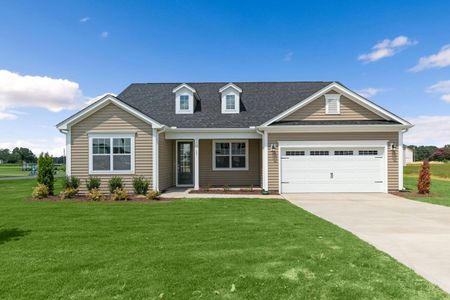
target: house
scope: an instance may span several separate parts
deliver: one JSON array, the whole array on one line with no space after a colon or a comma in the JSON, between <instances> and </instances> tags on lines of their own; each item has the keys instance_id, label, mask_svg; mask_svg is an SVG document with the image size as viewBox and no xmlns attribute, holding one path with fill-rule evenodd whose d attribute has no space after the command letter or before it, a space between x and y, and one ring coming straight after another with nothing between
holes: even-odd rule
<instances>
[{"instance_id":1,"label":"house","mask_svg":"<svg viewBox=\"0 0 450 300\"><path fill-rule=\"evenodd\" d=\"M58 129L66 135L67 174L79 177L82 181L90 175L101 177L103 188L107 188L107 180L112 176L122 176L127 188L131 191L132 177L141 175L149 179L154 190L164 190L173 186L198 188L202 186L259 186L263 189L283 193L306 192L385 192L403 189L403 135L412 125L407 121L366 99L337 82L254 82L216 83L164 83L132 84L117 96L107 95L57 125Z\"/></svg>"},{"instance_id":2,"label":"house","mask_svg":"<svg viewBox=\"0 0 450 300\"><path fill-rule=\"evenodd\" d=\"M414 149L413 149L409 147L405 146L403 147L404 151L403 158L404 158L403 165L406 166L406 165L414 162Z\"/></svg>"}]
</instances>

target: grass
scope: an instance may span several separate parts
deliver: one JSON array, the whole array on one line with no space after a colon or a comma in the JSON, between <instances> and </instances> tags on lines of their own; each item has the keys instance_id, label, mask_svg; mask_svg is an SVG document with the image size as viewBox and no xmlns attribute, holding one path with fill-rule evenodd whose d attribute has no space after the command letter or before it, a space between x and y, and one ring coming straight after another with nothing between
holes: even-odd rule
<instances>
[{"instance_id":1,"label":"grass","mask_svg":"<svg viewBox=\"0 0 450 300\"><path fill-rule=\"evenodd\" d=\"M345 231L282 200L242 199L214 199L143 203L44 202L27 200L35 180L17 180L13 181L0 181L0 299L441 299L450 297L441 290L396 261Z\"/></svg>"},{"instance_id":2,"label":"grass","mask_svg":"<svg viewBox=\"0 0 450 300\"><path fill-rule=\"evenodd\" d=\"M432 176L435 178L439 178L450 179L450 163L445 163L443 164L431 164L430 163ZM404 174L410 176L418 176L421 165L419 164L411 164L404 167Z\"/></svg>"},{"instance_id":3,"label":"grass","mask_svg":"<svg viewBox=\"0 0 450 300\"><path fill-rule=\"evenodd\" d=\"M430 196L418 196L406 195L407 198L419 201L446 206L450 206L450 181L434 178L432 178L431 193L433 194ZM417 176L404 176L404 184L406 188L410 191L417 192Z\"/></svg>"},{"instance_id":4,"label":"grass","mask_svg":"<svg viewBox=\"0 0 450 300\"><path fill-rule=\"evenodd\" d=\"M22 169L21 165L13 164L0 164L0 177L12 177L27 176L29 175L29 171L22 171Z\"/></svg>"}]
</instances>

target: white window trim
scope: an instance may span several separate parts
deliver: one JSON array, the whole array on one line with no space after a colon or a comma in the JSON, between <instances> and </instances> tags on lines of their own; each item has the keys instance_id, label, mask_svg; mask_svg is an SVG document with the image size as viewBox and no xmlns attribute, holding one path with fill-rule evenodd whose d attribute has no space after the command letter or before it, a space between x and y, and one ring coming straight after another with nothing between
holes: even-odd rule
<instances>
[{"instance_id":1,"label":"white window trim","mask_svg":"<svg viewBox=\"0 0 450 300\"><path fill-rule=\"evenodd\" d=\"M89 134L89 145L88 149L89 153L89 175L99 175L120 174L124 175L131 174L135 174L135 134L126 133L120 134L122 133L99 133L97 134ZM112 151L113 143L112 138L130 138L131 142L131 170L123 170L113 171L113 158ZM97 171L93 170L93 158L92 147L94 138L99 138L110 139L111 152L110 155L110 171L101 170Z\"/></svg>"},{"instance_id":2,"label":"white window trim","mask_svg":"<svg viewBox=\"0 0 450 300\"><path fill-rule=\"evenodd\" d=\"M340 113L340 94L325 94L325 100L326 114L335 115L341 114ZM329 101L331 101L332 100L336 100L337 102L337 112L329 112Z\"/></svg>"},{"instance_id":3,"label":"white window trim","mask_svg":"<svg viewBox=\"0 0 450 300\"><path fill-rule=\"evenodd\" d=\"M213 140L212 151L212 167L213 171L248 171L249 159L249 147L248 140ZM232 168L231 165L232 150L230 144L230 167L228 168L216 168L216 163L215 165L216 159L216 143L245 143L245 167L243 168Z\"/></svg>"},{"instance_id":4,"label":"white window trim","mask_svg":"<svg viewBox=\"0 0 450 300\"><path fill-rule=\"evenodd\" d=\"M193 94L187 93L177 93L176 96L176 114L192 114L193 112ZM187 96L188 98L188 109L181 109L181 96Z\"/></svg>"},{"instance_id":5,"label":"white window trim","mask_svg":"<svg viewBox=\"0 0 450 300\"><path fill-rule=\"evenodd\" d=\"M231 92L222 93L222 113L225 114L232 114L239 113L240 111L240 104L239 106L240 100L240 94L233 91L229 91ZM233 109L227 109L226 104L226 97L230 95L234 95L235 108Z\"/></svg>"}]
</instances>

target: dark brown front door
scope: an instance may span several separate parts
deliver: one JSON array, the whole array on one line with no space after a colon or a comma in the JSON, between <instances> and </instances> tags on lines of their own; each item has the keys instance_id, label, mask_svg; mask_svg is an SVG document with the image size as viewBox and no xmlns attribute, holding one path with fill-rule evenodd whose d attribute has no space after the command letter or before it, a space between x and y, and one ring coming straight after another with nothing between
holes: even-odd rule
<instances>
[{"instance_id":1,"label":"dark brown front door","mask_svg":"<svg viewBox=\"0 0 450 300\"><path fill-rule=\"evenodd\" d=\"M178 142L177 161L177 185L193 185L193 142Z\"/></svg>"}]
</instances>

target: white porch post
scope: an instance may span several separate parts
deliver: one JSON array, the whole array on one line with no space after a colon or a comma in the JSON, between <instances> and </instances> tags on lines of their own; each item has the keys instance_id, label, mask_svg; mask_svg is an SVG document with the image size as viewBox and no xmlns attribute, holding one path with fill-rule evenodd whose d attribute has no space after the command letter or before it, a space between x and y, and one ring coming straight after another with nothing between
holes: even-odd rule
<instances>
[{"instance_id":1,"label":"white porch post","mask_svg":"<svg viewBox=\"0 0 450 300\"><path fill-rule=\"evenodd\" d=\"M262 187L264 191L268 191L268 142L268 135L267 131L263 131L262 144L262 181L263 179Z\"/></svg>"},{"instance_id":2,"label":"white porch post","mask_svg":"<svg viewBox=\"0 0 450 300\"><path fill-rule=\"evenodd\" d=\"M158 191L159 189L159 178L158 180L159 172L159 161L158 157L159 151L159 134L157 129L153 127L152 132L152 144L153 142L152 149L152 186L153 190Z\"/></svg>"},{"instance_id":3,"label":"white porch post","mask_svg":"<svg viewBox=\"0 0 450 300\"><path fill-rule=\"evenodd\" d=\"M403 131L399 131L398 140L398 148L397 146L398 151L398 155L399 181L399 190L403 190L404 189L403 174L404 157L403 140Z\"/></svg>"},{"instance_id":4,"label":"white porch post","mask_svg":"<svg viewBox=\"0 0 450 300\"><path fill-rule=\"evenodd\" d=\"M194 189L199 189L199 138L195 138L194 141Z\"/></svg>"}]
</instances>

